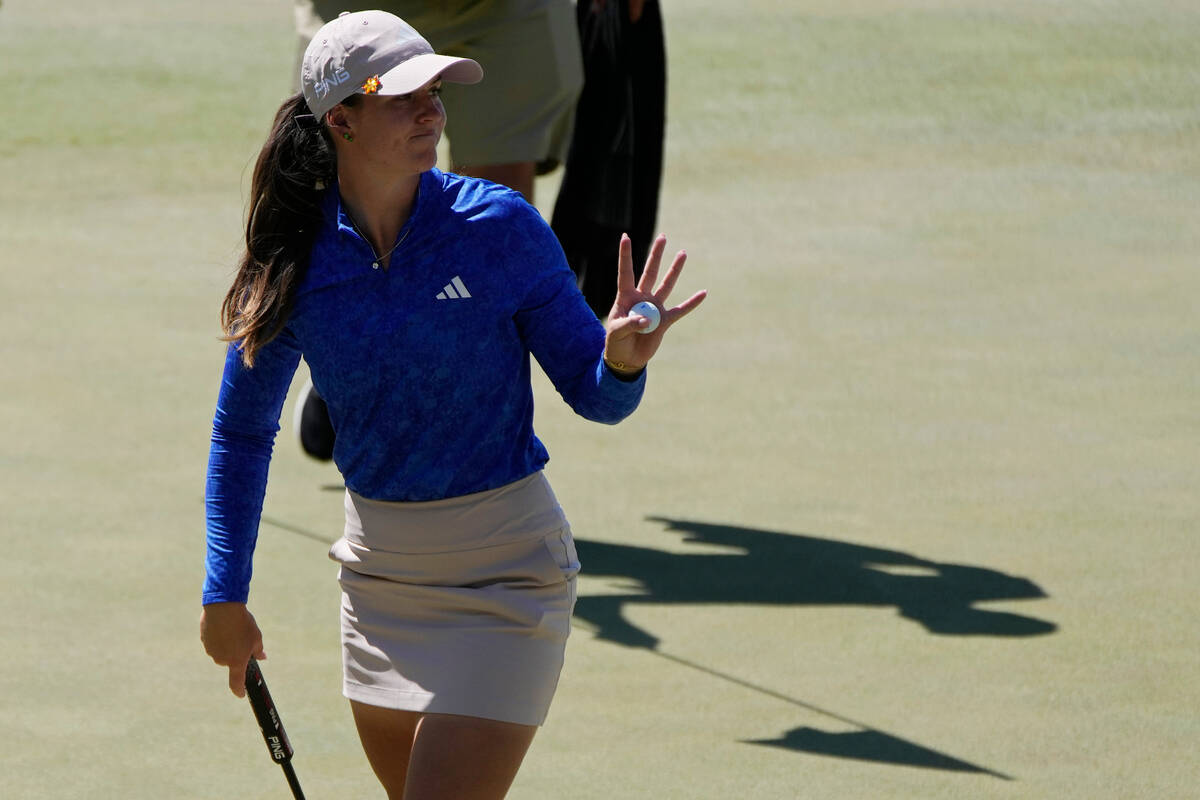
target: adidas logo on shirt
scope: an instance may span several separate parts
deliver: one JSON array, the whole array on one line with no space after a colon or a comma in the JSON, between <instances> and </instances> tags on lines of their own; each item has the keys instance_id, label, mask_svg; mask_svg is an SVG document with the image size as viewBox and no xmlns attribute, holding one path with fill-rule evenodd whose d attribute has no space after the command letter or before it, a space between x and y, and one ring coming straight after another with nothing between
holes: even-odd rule
<instances>
[{"instance_id":1,"label":"adidas logo on shirt","mask_svg":"<svg viewBox=\"0 0 1200 800\"><path fill-rule=\"evenodd\" d=\"M459 299L470 298L471 296L460 276L455 276L450 283L445 286L442 292L436 295L436 300Z\"/></svg>"}]
</instances>

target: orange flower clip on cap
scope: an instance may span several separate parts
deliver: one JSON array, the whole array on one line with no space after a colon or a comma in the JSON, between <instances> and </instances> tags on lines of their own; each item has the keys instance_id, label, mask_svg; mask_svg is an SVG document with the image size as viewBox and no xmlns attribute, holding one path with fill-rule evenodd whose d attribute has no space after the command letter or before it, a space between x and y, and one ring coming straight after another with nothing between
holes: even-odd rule
<instances>
[{"instance_id":1,"label":"orange flower clip on cap","mask_svg":"<svg viewBox=\"0 0 1200 800\"><path fill-rule=\"evenodd\" d=\"M352 94L402 95L411 93L437 77L452 83L473 84L482 80L483 70L475 60L436 54L430 44L414 29L400 18L386 12L374 10L351 13L344 12L320 28L307 47L302 61L300 78L304 96L311 112L319 121L331 109Z\"/></svg>"}]
</instances>

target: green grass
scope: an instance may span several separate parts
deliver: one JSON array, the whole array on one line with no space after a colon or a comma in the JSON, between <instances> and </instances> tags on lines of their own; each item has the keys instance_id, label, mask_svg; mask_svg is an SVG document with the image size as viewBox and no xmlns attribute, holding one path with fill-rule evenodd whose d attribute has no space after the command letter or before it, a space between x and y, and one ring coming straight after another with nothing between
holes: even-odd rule
<instances>
[{"instance_id":1,"label":"green grass","mask_svg":"<svg viewBox=\"0 0 1200 800\"><path fill-rule=\"evenodd\" d=\"M510 796L602 798L1005 798L1188 797L1199 782L1194 568L1200 479L1197 357L1200 284L1200 12L1188 2L871 0L671 0L665 7L670 63L669 135L660 228L691 255L679 293L707 286L711 299L667 340L640 412L616 429L584 424L538 379L538 429L553 454L549 475L580 539L668 552L701 602L671 603L656 579L583 574L581 596L627 595L623 619L659 639L656 651L603 641L585 619L576 627L558 700ZM204 464L221 357L216 314L236 257L249 168L279 100L289 91L294 42L286 3L9 2L0 7L0 70L8 121L0 135L0 333L5 378L0 399L0 532L7 549L0 563L0 714L6 721L0 788L2 797L279 797L286 791L243 704L232 700L197 642ZM335 473L299 455L286 417L276 454L260 540L252 607L267 634L267 675L298 753L296 765L310 797L378 796L339 692L335 581L321 543L286 530L290 526L330 540L342 527ZM959 566L1032 580L1048 597L977 602L976 607L1051 622L1057 631L1037 637L934 634L887 603L837 602L828 585L809 602L717 602L716 593L735 579L756 583L730 548L688 542L650 516L811 537L813 559L873 547L889 563L852 562L845 591L903 588ZM851 757L867 733L1011 777ZM755 563L774 592L820 585L824 567L787 559ZM707 570L688 557L724 553L734 573ZM805 727L804 747L763 746ZM539 183L539 206L548 209L557 177Z\"/></svg>"}]
</instances>

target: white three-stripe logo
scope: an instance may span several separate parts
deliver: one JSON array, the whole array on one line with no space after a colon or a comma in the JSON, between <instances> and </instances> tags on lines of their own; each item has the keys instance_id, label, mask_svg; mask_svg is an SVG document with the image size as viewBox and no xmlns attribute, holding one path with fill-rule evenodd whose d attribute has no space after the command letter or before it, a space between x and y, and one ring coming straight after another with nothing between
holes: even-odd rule
<instances>
[{"instance_id":1,"label":"white three-stripe logo","mask_svg":"<svg viewBox=\"0 0 1200 800\"><path fill-rule=\"evenodd\" d=\"M436 299L440 300L470 298L471 296L460 276L455 276L450 283L445 286L442 292L436 294Z\"/></svg>"}]
</instances>

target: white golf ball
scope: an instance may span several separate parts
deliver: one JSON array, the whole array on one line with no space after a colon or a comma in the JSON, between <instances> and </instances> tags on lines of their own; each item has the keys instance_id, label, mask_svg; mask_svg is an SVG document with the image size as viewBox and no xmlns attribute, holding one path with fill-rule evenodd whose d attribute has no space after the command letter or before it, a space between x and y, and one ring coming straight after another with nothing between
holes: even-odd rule
<instances>
[{"instance_id":1,"label":"white golf ball","mask_svg":"<svg viewBox=\"0 0 1200 800\"><path fill-rule=\"evenodd\" d=\"M644 317L649 320L649 325L643 328L636 329L638 333L645 334L651 333L659 326L661 319L660 312L656 305L650 302L644 301L638 303L630 309L630 315Z\"/></svg>"}]
</instances>

